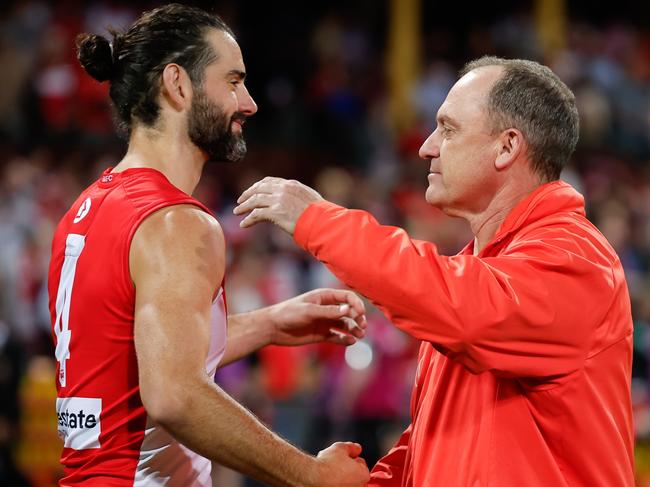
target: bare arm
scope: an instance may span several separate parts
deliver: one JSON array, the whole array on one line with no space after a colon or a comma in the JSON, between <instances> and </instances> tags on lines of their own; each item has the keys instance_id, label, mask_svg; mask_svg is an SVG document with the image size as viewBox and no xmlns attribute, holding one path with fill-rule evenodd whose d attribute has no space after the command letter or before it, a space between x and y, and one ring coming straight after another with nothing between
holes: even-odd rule
<instances>
[{"instance_id":1,"label":"bare arm","mask_svg":"<svg viewBox=\"0 0 650 487\"><path fill-rule=\"evenodd\" d=\"M338 289L317 289L265 308L246 313L228 316L228 334L226 351L220 365L225 365L241 358L260 348L269 344L294 346L325 341L342 345L353 345L358 338L363 338L367 326L363 301L354 292Z\"/></svg>"},{"instance_id":2,"label":"bare arm","mask_svg":"<svg viewBox=\"0 0 650 487\"><path fill-rule=\"evenodd\" d=\"M263 426L256 418L227 395L206 375L205 364L209 341L209 320L212 297L224 274L224 242L220 227L212 217L191 206L176 206L159 211L142 223L135 235L131 246L130 269L136 288L135 321L135 345L137 354L141 397L147 413L186 446L204 456L274 486L295 485L363 485L368 479L361 461L350 458L358 456L360 448L352 444L337 444L325 451L316 459L296 449ZM335 462L346 471L350 479L346 481L336 473ZM338 484L324 480L336 475Z\"/></svg>"}]
</instances>

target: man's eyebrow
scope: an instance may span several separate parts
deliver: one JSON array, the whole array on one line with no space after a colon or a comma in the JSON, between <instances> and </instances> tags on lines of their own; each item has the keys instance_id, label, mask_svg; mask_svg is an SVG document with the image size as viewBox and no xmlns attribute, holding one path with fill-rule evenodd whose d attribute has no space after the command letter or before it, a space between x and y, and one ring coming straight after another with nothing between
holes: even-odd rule
<instances>
[{"instance_id":1,"label":"man's eyebrow","mask_svg":"<svg viewBox=\"0 0 650 487\"><path fill-rule=\"evenodd\" d=\"M456 121L447 115L445 114L441 114L436 117L436 121L438 125L444 125L442 124L450 125L454 127L458 127L459 125Z\"/></svg>"},{"instance_id":2,"label":"man's eyebrow","mask_svg":"<svg viewBox=\"0 0 650 487\"><path fill-rule=\"evenodd\" d=\"M246 72L236 69L232 69L234 70L230 70L227 74L227 77L234 76L238 77L239 79L243 81L246 77Z\"/></svg>"}]
</instances>

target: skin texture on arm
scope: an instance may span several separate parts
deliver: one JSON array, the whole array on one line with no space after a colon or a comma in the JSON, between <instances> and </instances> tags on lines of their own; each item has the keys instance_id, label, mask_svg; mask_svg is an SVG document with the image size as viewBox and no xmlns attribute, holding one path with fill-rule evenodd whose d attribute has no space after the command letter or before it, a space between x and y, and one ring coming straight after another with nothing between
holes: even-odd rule
<instances>
[{"instance_id":1,"label":"skin texture on arm","mask_svg":"<svg viewBox=\"0 0 650 487\"><path fill-rule=\"evenodd\" d=\"M294 346L325 341L342 345L351 345L364 336L366 327L365 308L362 300L354 293L348 290L330 289L317 289L274 305L254 311L228 316L228 334L226 352L220 364L220 367L237 360L268 344Z\"/></svg>"},{"instance_id":2,"label":"skin texture on arm","mask_svg":"<svg viewBox=\"0 0 650 487\"><path fill-rule=\"evenodd\" d=\"M274 486L295 485L364 485L367 480L367 470L361 459L357 459L361 447L353 444L335 444L315 458L303 453L274 434L212 382L205 370L205 361L208 349L210 309L214 293L223 278L225 253L223 235L218 224L211 216L192 206L180 205L161 210L145 220L137 230L132 242L130 256L130 270L136 289L135 318L135 345L137 354L141 397L148 414L187 447L208 458Z\"/></svg>"}]
</instances>

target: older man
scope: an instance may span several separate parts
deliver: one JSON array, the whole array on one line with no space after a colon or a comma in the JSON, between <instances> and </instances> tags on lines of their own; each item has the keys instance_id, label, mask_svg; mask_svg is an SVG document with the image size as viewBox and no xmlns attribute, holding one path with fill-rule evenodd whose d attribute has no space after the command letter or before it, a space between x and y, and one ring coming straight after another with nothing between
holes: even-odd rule
<instances>
[{"instance_id":1,"label":"older man","mask_svg":"<svg viewBox=\"0 0 650 487\"><path fill-rule=\"evenodd\" d=\"M548 68L530 61L486 57L469 63L437 113L437 127L420 148L420 156L429 163L427 201L448 214L468 220L475 237L456 257L441 256L433 243L413 240L401 229L379 225L368 212L348 210L323 200L319 194L295 181L267 178L253 185L240 198L236 213L250 212L241 224L246 227L267 219L293 235L297 243L327 265L339 278L375 302L399 328L422 341L412 403L412 422L393 449L373 468L370 485L374 486L633 486L633 433L630 388L632 349L632 319L622 263L601 233L586 219L583 196L558 179L578 140L578 115L573 94Z\"/></svg>"}]
</instances>

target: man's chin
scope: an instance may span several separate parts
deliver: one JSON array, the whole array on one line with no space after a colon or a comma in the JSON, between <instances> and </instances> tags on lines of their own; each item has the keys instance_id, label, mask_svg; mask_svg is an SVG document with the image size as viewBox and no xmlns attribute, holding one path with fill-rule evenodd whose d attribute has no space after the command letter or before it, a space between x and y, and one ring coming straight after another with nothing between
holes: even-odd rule
<instances>
[{"instance_id":1,"label":"man's chin","mask_svg":"<svg viewBox=\"0 0 650 487\"><path fill-rule=\"evenodd\" d=\"M427 203L435 207L439 207L442 203L442 200L439 193L433 188L430 186L426 189L425 195L425 199Z\"/></svg>"},{"instance_id":2,"label":"man's chin","mask_svg":"<svg viewBox=\"0 0 650 487\"><path fill-rule=\"evenodd\" d=\"M216 150L212 151L203 149L207 156L207 162L222 163L236 163L242 161L246 155L247 149L245 142L243 140L239 140L234 143L234 146L229 146L227 150L222 150L225 148L220 146L220 150Z\"/></svg>"},{"instance_id":3,"label":"man's chin","mask_svg":"<svg viewBox=\"0 0 650 487\"><path fill-rule=\"evenodd\" d=\"M235 163L243 161L246 156L246 151L237 151L236 153L224 154L208 154L208 162L226 162Z\"/></svg>"},{"instance_id":4,"label":"man's chin","mask_svg":"<svg viewBox=\"0 0 650 487\"><path fill-rule=\"evenodd\" d=\"M226 155L228 156L220 155L208 155L207 163L238 163L242 161L245 156L245 152L244 154L232 155Z\"/></svg>"}]
</instances>

